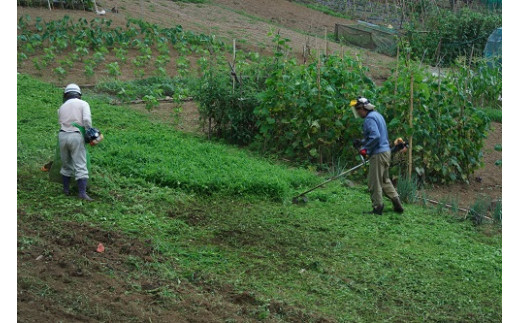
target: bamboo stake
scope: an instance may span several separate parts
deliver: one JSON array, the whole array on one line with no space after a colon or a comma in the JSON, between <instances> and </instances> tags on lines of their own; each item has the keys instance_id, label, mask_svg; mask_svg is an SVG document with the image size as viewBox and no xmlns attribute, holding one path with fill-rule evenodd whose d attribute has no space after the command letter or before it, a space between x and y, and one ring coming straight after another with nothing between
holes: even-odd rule
<instances>
[{"instance_id":1,"label":"bamboo stake","mask_svg":"<svg viewBox=\"0 0 520 323\"><path fill-rule=\"evenodd\" d=\"M440 96L441 92L441 68L439 63L438 65L438 93Z\"/></svg>"},{"instance_id":2,"label":"bamboo stake","mask_svg":"<svg viewBox=\"0 0 520 323\"><path fill-rule=\"evenodd\" d=\"M329 56L328 55L328 47L329 47L327 35L328 32L326 26L325 28L325 35L324 33L325 39L325 55Z\"/></svg>"},{"instance_id":3,"label":"bamboo stake","mask_svg":"<svg viewBox=\"0 0 520 323\"><path fill-rule=\"evenodd\" d=\"M399 45L400 43L398 40L397 47L397 62L396 73L396 77L394 85L394 99L397 95L397 85L398 81L397 79L399 75L399 71L400 59L399 57L400 53L399 51L400 47ZM395 105L395 102L394 103Z\"/></svg>"},{"instance_id":4,"label":"bamboo stake","mask_svg":"<svg viewBox=\"0 0 520 323\"><path fill-rule=\"evenodd\" d=\"M318 56L317 73L317 78L318 96L318 102L320 101L321 95L321 82L320 78L321 62L321 54L319 49L318 52Z\"/></svg>"},{"instance_id":5,"label":"bamboo stake","mask_svg":"<svg viewBox=\"0 0 520 323\"><path fill-rule=\"evenodd\" d=\"M447 204L443 203L433 200L421 197L416 196L416 199L426 201L432 204L437 205L441 205L445 208L453 209L455 207L454 206ZM466 218L467 216L471 210L469 209L468 209L457 207L457 211L465 213L464 214ZM482 215L481 216L486 219L493 221L493 219L489 217Z\"/></svg>"},{"instance_id":6,"label":"bamboo stake","mask_svg":"<svg viewBox=\"0 0 520 323\"><path fill-rule=\"evenodd\" d=\"M410 129L413 129L413 114L414 86L414 76L412 68L410 64L411 77L410 75L410 102L409 119L409 123ZM411 179L412 171L412 158L413 138L413 134L411 134L409 139L408 160L408 178Z\"/></svg>"},{"instance_id":7,"label":"bamboo stake","mask_svg":"<svg viewBox=\"0 0 520 323\"><path fill-rule=\"evenodd\" d=\"M236 41L237 40L233 39L233 64L232 71L235 72L235 68L236 52ZM233 88L232 92L234 95L235 89L235 77L233 77Z\"/></svg>"}]
</instances>

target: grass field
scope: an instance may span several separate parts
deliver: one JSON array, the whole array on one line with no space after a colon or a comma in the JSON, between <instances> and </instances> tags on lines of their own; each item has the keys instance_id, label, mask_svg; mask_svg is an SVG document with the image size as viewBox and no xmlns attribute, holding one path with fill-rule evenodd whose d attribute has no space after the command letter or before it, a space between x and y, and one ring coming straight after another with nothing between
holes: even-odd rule
<instances>
[{"instance_id":1,"label":"grass field","mask_svg":"<svg viewBox=\"0 0 520 323\"><path fill-rule=\"evenodd\" d=\"M57 223L52 234L58 237L77 234L64 221L116 233L147 245L153 250L147 257L116 255L126 265L127 271L101 266L100 274L127 282L120 295L137 295L159 301L143 303L156 311L187 298L175 286L197 285L196 293L216 294L224 286L243 298L235 302L248 307L240 316L244 321L299 322L494 322L501 321L502 238L495 227L475 227L471 223L415 205L407 205L404 216L388 211L381 217L361 215L370 205L366 187L347 188L335 182L308 195L309 204L291 205L290 197L324 179L304 170L278 165L239 149L182 134L163 124L151 123L147 115L122 106L111 106L101 97L84 96L91 105L94 125L104 132L106 140L90 150L93 167L88 191L97 201L89 203L61 195L61 185L48 181L48 175L38 169L53 156L57 128L56 111L61 101L61 90L24 75L18 75L18 172L18 220L26 223ZM19 271L19 288L41 303L52 298L55 307L77 305L72 282L69 289L61 289L40 278ZM18 250L38 248L55 252L27 229L18 234ZM104 321L113 319L117 312L100 311L92 305L82 307L80 314ZM136 280L167 282L151 293L133 285ZM97 296L87 294L84 304L93 304ZM83 265L84 270L92 270L88 262ZM50 257L48 263L58 260Z\"/></svg>"}]
</instances>

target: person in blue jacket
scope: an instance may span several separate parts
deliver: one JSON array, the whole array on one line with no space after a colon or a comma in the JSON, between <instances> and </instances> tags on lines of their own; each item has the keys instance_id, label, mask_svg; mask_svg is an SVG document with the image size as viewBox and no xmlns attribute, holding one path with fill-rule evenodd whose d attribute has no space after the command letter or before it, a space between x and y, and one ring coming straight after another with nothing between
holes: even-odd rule
<instances>
[{"instance_id":1,"label":"person in blue jacket","mask_svg":"<svg viewBox=\"0 0 520 323\"><path fill-rule=\"evenodd\" d=\"M364 119L363 128L363 134L364 138L362 140L356 139L353 144L359 151L361 155L369 160L368 186L371 196L373 210L368 213L382 215L384 206L383 201L383 193L392 201L395 212L403 213L404 211L398 195L390 179L389 172L391 157L391 150L388 138L388 133L386 123L383 116L378 112L374 110L375 106L371 104L369 100L363 97L359 97L355 100L351 101L351 104L355 109L358 116Z\"/></svg>"}]
</instances>

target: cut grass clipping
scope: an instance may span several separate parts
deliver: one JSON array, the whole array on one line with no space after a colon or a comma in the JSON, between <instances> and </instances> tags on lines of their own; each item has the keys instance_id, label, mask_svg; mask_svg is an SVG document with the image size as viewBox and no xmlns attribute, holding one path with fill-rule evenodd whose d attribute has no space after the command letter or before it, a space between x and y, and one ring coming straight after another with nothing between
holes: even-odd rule
<instances>
[{"instance_id":1,"label":"cut grass clipping","mask_svg":"<svg viewBox=\"0 0 520 323\"><path fill-rule=\"evenodd\" d=\"M176 132L166 125L155 124L148 121L145 114L133 111L123 107L111 106L97 98L90 99L87 94L84 98L91 104L93 125L103 133L105 138L104 143L91 149L91 160L92 164L128 177L141 178L159 185L180 188L184 191L207 195L220 194L235 196L244 196L248 195L264 197L279 201L289 197L296 190L319 182L319 178L303 170L291 170L287 168L273 165L263 159L251 158L246 151L224 145L212 143ZM58 131L56 110L60 107L62 95L61 90L21 75L18 84L18 107L24 107L18 110L18 160L44 164L52 159L56 138L53 134ZM28 155L29 149L34 149L39 153ZM22 132L21 127L32 130ZM49 134L42 137L42 133Z\"/></svg>"}]
</instances>

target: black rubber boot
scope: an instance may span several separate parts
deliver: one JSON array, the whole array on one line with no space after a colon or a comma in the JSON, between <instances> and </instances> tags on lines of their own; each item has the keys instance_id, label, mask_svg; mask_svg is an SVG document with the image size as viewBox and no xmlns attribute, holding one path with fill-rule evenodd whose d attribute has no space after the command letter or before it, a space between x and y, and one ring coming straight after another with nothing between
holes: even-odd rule
<instances>
[{"instance_id":1,"label":"black rubber boot","mask_svg":"<svg viewBox=\"0 0 520 323\"><path fill-rule=\"evenodd\" d=\"M397 198L391 199L391 200L393 204L393 208L395 212L399 213L403 213L404 211L404 209L399 198L400 197L395 197Z\"/></svg>"},{"instance_id":2,"label":"black rubber boot","mask_svg":"<svg viewBox=\"0 0 520 323\"><path fill-rule=\"evenodd\" d=\"M365 212L362 214L371 214L382 215L384 207L384 205L382 205L380 206L375 208L374 207L372 211Z\"/></svg>"},{"instance_id":3,"label":"black rubber boot","mask_svg":"<svg viewBox=\"0 0 520 323\"><path fill-rule=\"evenodd\" d=\"M66 196L70 195L70 185L71 177L69 177L62 175L63 191Z\"/></svg>"},{"instance_id":4,"label":"black rubber boot","mask_svg":"<svg viewBox=\"0 0 520 323\"><path fill-rule=\"evenodd\" d=\"M78 196L81 199L83 199L87 201L93 201L93 199L91 198L86 194L87 180L88 179L85 178L77 180L78 188L79 191Z\"/></svg>"}]
</instances>

